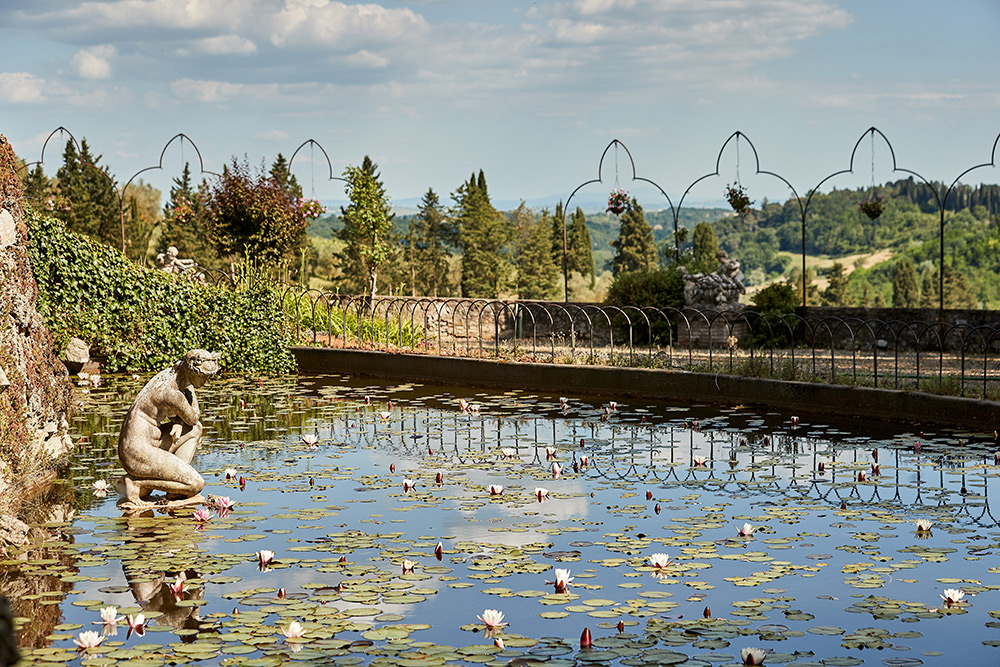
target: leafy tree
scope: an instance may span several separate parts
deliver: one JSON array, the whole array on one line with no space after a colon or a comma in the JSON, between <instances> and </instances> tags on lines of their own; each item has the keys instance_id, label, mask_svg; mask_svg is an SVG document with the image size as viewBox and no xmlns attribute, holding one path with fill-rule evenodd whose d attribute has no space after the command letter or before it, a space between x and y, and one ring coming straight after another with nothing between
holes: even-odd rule
<instances>
[{"instance_id":1,"label":"leafy tree","mask_svg":"<svg viewBox=\"0 0 1000 667\"><path fill-rule=\"evenodd\" d=\"M347 208L342 208L343 227L340 232L340 237L346 244L341 258L344 276L352 290L358 292L363 290L373 302L378 289L378 277L380 269L391 261L394 249L392 235L392 218L391 206L375 164L367 154L359 167L348 166L344 173L347 193L351 202Z\"/></svg>"},{"instance_id":2,"label":"leafy tree","mask_svg":"<svg viewBox=\"0 0 1000 667\"><path fill-rule=\"evenodd\" d=\"M552 255L552 226L547 217L537 218L527 208L522 201L520 206L510 214L512 225L517 234L517 254L516 258L518 295L523 299L550 299L559 280L559 268Z\"/></svg>"},{"instance_id":3,"label":"leafy tree","mask_svg":"<svg viewBox=\"0 0 1000 667\"><path fill-rule=\"evenodd\" d=\"M82 139L79 154L73 141L68 139L63 156L63 164L57 172L58 204L54 207L53 214L65 222L68 229L92 237L109 246L121 248L121 207L116 193L114 180L106 168L99 166L101 156L92 157L87 141Z\"/></svg>"},{"instance_id":4,"label":"leafy tree","mask_svg":"<svg viewBox=\"0 0 1000 667\"><path fill-rule=\"evenodd\" d=\"M127 186L123 194L126 205L123 222L128 243L127 255L144 262L151 254L155 254L150 242L153 233L162 218L160 208L161 192L150 184L139 179Z\"/></svg>"},{"instance_id":5,"label":"leafy tree","mask_svg":"<svg viewBox=\"0 0 1000 667\"><path fill-rule=\"evenodd\" d=\"M232 261L239 257L249 256L269 267L274 267L293 256L307 221L298 212L295 198L263 169L259 172L252 171L245 158L241 162L235 156L208 192L205 204L209 226L209 236L219 257L228 257Z\"/></svg>"},{"instance_id":6,"label":"leafy tree","mask_svg":"<svg viewBox=\"0 0 1000 667\"><path fill-rule=\"evenodd\" d=\"M418 213L410 221L410 232L411 268L415 293L437 297L450 291L448 276L450 266L449 261L453 250L458 243L458 232L454 222L445 213L441 207L438 196L430 187L422 199Z\"/></svg>"},{"instance_id":7,"label":"leafy tree","mask_svg":"<svg viewBox=\"0 0 1000 667\"><path fill-rule=\"evenodd\" d=\"M616 276L621 273L635 271L650 271L657 267L657 252L653 236L653 230L645 219L642 208L633 197L630 208L621 215L621 223L618 237L612 244L615 250L615 254L612 263L612 271Z\"/></svg>"},{"instance_id":8,"label":"leafy tree","mask_svg":"<svg viewBox=\"0 0 1000 667\"><path fill-rule=\"evenodd\" d=\"M498 298L509 283L512 271L508 245L511 239L511 232L507 220L495 209L490 201L484 174L480 169L478 177L474 174L452 196L455 203L453 213L458 226L463 253L461 287L463 296L481 298Z\"/></svg>"},{"instance_id":9,"label":"leafy tree","mask_svg":"<svg viewBox=\"0 0 1000 667\"><path fill-rule=\"evenodd\" d=\"M794 289L799 304L801 302L803 291L803 277L801 269L797 267L791 270L787 283ZM805 275L805 284L808 304L816 305L816 299L818 288L815 283L815 278L813 269L807 268Z\"/></svg>"},{"instance_id":10,"label":"leafy tree","mask_svg":"<svg viewBox=\"0 0 1000 667\"><path fill-rule=\"evenodd\" d=\"M847 295L848 279L845 274L844 267L841 263L835 262L831 268L828 278L829 282L827 289L821 294L822 301L824 305L835 306L847 306Z\"/></svg>"},{"instance_id":11,"label":"leafy tree","mask_svg":"<svg viewBox=\"0 0 1000 667\"><path fill-rule=\"evenodd\" d=\"M897 308L917 308L920 303L920 296L917 278L916 268L912 260L907 255L903 255L895 262L892 285L892 307Z\"/></svg>"},{"instance_id":12,"label":"leafy tree","mask_svg":"<svg viewBox=\"0 0 1000 667\"><path fill-rule=\"evenodd\" d=\"M694 270L699 272L712 273L718 266L717 254L719 250L719 245L712 225L706 222L701 222L696 225L693 235L693 250Z\"/></svg>"}]
</instances>

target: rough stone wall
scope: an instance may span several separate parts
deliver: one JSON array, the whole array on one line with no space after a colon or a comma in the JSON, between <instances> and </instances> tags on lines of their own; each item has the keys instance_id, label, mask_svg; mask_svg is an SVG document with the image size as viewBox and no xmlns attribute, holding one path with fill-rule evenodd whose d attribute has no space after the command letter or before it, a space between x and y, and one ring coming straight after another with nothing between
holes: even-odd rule
<instances>
[{"instance_id":1,"label":"rough stone wall","mask_svg":"<svg viewBox=\"0 0 1000 667\"><path fill-rule=\"evenodd\" d=\"M67 415L72 396L72 387L65 367L55 353L51 336L36 308L38 293L27 248L27 229L24 221L23 198L16 172L16 158L8 141L0 134L0 515L16 512L16 503L12 499L21 495L20 491L34 484L52 459L68 451L73 444L66 432L68 426Z\"/></svg>"}]
</instances>

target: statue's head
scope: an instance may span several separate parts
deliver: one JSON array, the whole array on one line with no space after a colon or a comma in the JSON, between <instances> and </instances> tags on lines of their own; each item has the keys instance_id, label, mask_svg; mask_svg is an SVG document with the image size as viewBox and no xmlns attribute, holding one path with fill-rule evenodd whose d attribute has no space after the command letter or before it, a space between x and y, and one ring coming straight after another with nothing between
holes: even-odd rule
<instances>
[{"instance_id":1,"label":"statue's head","mask_svg":"<svg viewBox=\"0 0 1000 667\"><path fill-rule=\"evenodd\" d=\"M717 251L716 255L717 259L721 262L728 259L728 255L726 251L721 249Z\"/></svg>"},{"instance_id":2,"label":"statue's head","mask_svg":"<svg viewBox=\"0 0 1000 667\"><path fill-rule=\"evenodd\" d=\"M187 351L181 363L191 376L192 383L200 387L206 382L208 378L215 374L219 371L219 361L222 354L211 352L201 349Z\"/></svg>"},{"instance_id":3,"label":"statue's head","mask_svg":"<svg viewBox=\"0 0 1000 667\"><path fill-rule=\"evenodd\" d=\"M168 257L172 258L176 258L179 254L179 250L174 246L169 246L166 253Z\"/></svg>"}]
</instances>

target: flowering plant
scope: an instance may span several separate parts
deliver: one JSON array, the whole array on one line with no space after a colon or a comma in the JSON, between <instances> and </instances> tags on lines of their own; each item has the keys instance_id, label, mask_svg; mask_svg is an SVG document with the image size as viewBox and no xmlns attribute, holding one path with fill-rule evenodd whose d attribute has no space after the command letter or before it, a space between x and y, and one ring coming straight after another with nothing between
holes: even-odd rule
<instances>
[{"instance_id":1,"label":"flowering plant","mask_svg":"<svg viewBox=\"0 0 1000 667\"><path fill-rule=\"evenodd\" d=\"M301 198L297 203L297 210L304 219L312 220L318 218L326 212L326 209L318 200Z\"/></svg>"},{"instance_id":2,"label":"flowering plant","mask_svg":"<svg viewBox=\"0 0 1000 667\"><path fill-rule=\"evenodd\" d=\"M879 196L876 195L864 200L858 204L859 210L872 220L876 219L883 213L885 208L883 199Z\"/></svg>"},{"instance_id":3,"label":"flowering plant","mask_svg":"<svg viewBox=\"0 0 1000 667\"><path fill-rule=\"evenodd\" d=\"M727 184L726 191L726 199L731 206L737 213L741 215L745 214L753 202L748 198L745 188L738 183L734 186Z\"/></svg>"},{"instance_id":4,"label":"flowering plant","mask_svg":"<svg viewBox=\"0 0 1000 667\"><path fill-rule=\"evenodd\" d=\"M630 205L630 198L628 192L620 188L616 188L611 191L609 195L608 202L607 211L617 215L627 210Z\"/></svg>"},{"instance_id":5,"label":"flowering plant","mask_svg":"<svg viewBox=\"0 0 1000 667\"><path fill-rule=\"evenodd\" d=\"M193 204L188 198L181 196L171 212L172 217L176 220L182 223L190 222L194 216L194 209Z\"/></svg>"}]
</instances>

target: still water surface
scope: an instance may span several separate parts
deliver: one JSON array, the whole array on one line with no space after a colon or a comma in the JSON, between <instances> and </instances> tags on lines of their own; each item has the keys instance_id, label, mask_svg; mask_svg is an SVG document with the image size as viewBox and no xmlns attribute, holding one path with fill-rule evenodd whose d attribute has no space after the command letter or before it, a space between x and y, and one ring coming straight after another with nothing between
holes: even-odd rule
<instances>
[{"instance_id":1,"label":"still water surface","mask_svg":"<svg viewBox=\"0 0 1000 667\"><path fill-rule=\"evenodd\" d=\"M88 393L74 427L81 444L51 502L38 516L52 537L0 562L0 580L21 622L24 664L136 664L275 665L285 662L343 665L584 665L742 665L741 648L760 647L768 665L911 665L992 664L1000 658L1000 573L993 436L951 431L915 433L905 425L824 423L803 414L797 426L790 415L633 401L618 406L569 394L565 408L558 397L512 392L483 393L418 385L368 386L358 379L327 376L273 380L219 379L198 392L207 433L194 463L207 479L206 494L230 497L236 507L198 522L189 510L127 516L92 490L93 482L120 475L115 450L119 422L140 386L116 377ZM100 625L100 609L112 604L121 616L145 613L144 636ZM73 641L82 631L103 629L107 636L98 648L78 652ZM500 610L509 625L484 634L484 609ZM567 592L555 591L555 567L571 570ZM948 607L941 598L947 588L964 591L962 602ZM297 642L282 636L294 620L306 630ZM256 552L274 551L274 561L262 572ZM587 627L594 645L581 651L580 635ZM654 553L673 559L663 568L651 566ZM916 519L933 521L930 532L917 532ZM750 536L737 535L746 522L756 528ZM460 398L475 404L472 412L461 412Z\"/></svg>"}]
</instances>

